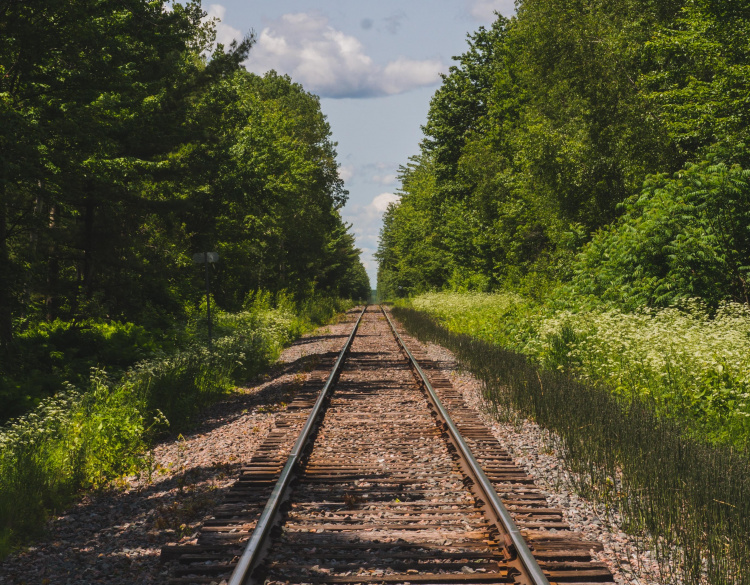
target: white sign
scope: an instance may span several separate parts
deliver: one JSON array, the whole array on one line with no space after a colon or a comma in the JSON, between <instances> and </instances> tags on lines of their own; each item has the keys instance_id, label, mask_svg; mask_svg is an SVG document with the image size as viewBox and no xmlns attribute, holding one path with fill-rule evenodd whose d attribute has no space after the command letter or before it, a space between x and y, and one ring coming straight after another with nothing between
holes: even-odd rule
<instances>
[{"instance_id":1,"label":"white sign","mask_svg":"<svg viewBox=\"0 0 750 585\"><path fill-rule=\"evenodd\" d=\"M207 261L209 263L214 263L218 261L219 257L218 252L208 252L204 253L197 253L193 255L193 261L196 263L203 263Z\"/></svg>"}]
</instances>

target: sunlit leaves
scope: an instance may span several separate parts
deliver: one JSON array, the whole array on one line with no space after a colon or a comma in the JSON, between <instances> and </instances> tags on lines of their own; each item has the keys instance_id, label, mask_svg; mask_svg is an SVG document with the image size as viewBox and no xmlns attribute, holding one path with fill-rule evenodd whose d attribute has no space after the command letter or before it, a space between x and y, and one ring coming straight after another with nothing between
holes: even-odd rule
<instances>
[{"instance_id":1,"label":"sunlit leaves","mask_svg":"<svg viewBox=\"0 0 750 585\"><path fill-rule=\"evenodd\" d=\"M707 161L697 165L692 165L671 178L657 176L650 179L641 194L630 199L624 204L625 214L617 223L601 231L583 251L576 263L572 290L579 294L594 294L631 308L643 305L666 305L679 299L699 297L715 305L725 298L747 303L750 292L747 257L750 253L750 172L739 167Z\"/></svg>"}]
</instances>

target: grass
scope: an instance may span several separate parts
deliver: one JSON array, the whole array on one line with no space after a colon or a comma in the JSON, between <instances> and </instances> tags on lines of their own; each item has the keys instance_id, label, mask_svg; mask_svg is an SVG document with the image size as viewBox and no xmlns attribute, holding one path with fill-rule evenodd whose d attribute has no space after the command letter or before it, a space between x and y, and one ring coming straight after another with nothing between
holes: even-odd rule
<instances>
[{"instance_id":1,"label":"grass","mask_svg":"<svg viewBox=\"0 0 750 585\"><path fill-rule=\"evenodd\" d=\"M710 444L685 431L685 426L678 417L660 415L651 397L639 392L618 393L599 383L573 376L575 368L545 367L537 360L484 339L450 330L435 317L407 307L395 307L393 311L409 332L423 340L433 341L452 349L461 363L483 382L485 396L498 416L520 413L559 435L566 463L578 478L576 488L585 496L595 498L620 512L629 532L650 535L650 547L656 550L665 583L678 576L686 582L719 585L750 585L750 490L750 459L729 444ZM551 364L570 358L568 347L575 342L575 328L570 332L559 331L562 347L556 347L553 337L547 349L560 355L547 363ZM524 335L513 337L514 327L508 325L501 335L524 343ZM502 310L507 314L519 310L519 304L510 299ZM454 328L463 318L456 309L448 314ZM479 300L489 312L495 311L497 306L484 297ZM478 318L474 312L466 322Z\"/></svg>"},{"instance_id":2,"label":"grass","mask_svg":"<svg viewBox=\"0 0 750 585\"><path fill-rule=\"evenodd\" d=\"M607 387L623 398L638 397L651 401L657 412L679 418L702 440L732 445L745 450L750 443L750 311L746 305L727 302L711 313L697 300L660 310L644 309L629 313L599 305L571 309L569 300L565 308L534 303L512 293L484 294L430 293L412 299L412 306L435 317L451 331L469 334L525 355L546 368L568 373L580 380Z\"/></svg>"},{"instance_id":3,"label":"grass","mask_svg":"<svg viewBox=\"0 0 750 585\"><path fill-rule=\"evenodd\" d=\"M269 296L261 295L251 301L247 311L235 314L217 312L215 327L217 337L211 352L203 345L205 325L199 319L190 324L186 334L195 340L193 344L171 354L138 362L121 376L110 377L104 369L93 369L86 387L78 388L68 384L65 390L41 401L37 407L0 428L0 558L37 536L43 529L46 519L69 504L80 490L102 487L120 476L148 467L146 449L159 434L181 432L189 427L204 407L232 391L236 383L246 381L276 359L284 346L310 328L322 324L351 305L345 302L327 299L310 300L298 306L283 298L272 303Z\"/></svg>"}]
</instances>

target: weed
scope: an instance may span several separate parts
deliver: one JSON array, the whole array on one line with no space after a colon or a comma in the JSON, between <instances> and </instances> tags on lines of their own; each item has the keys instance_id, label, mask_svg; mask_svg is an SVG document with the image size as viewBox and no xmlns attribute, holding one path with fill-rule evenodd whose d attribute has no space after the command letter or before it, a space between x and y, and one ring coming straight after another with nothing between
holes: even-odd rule
<instances>
[{"instance_id":1,"label":"weed","mask_svg":"<svg viewBox=\"0 0 750 585\"><path fill-rule=\"evenodd\" d=\"M331 318L337 312L351 305L337 300L313 299L296 308L282 298L277 309L270 308L268 296L258 295L243 312L234 315L216 311L216 339L212 353L197 342L202 339L202 325L197 318L181 337L194 340L171 354L138 362L119 378L100 368L91 369L87 386L82 390L67 384L54 396L42 400L36 408L0 427L0 559L16 546L32 539L38 534L52 510L65 508L80 490L107 485L121 476L139 471L152 481L155 474L167 473L164 468L156 465L148 447L156 436L167 431L178 433L190 427L198 414L209 404L232 391L236 383L252 378L276 359L282 348L306 330ZM133 326L112 327L112 348L118 347L129 339L145 339L143 330ZM190 492L183 473L178 478L181 493ZM273 413L286 405L283 403L266 407ZM52 359L61 359L55 346ZM181 464L179 460L172 472L180 472ZM5 383L0 378L0 398ZM190 522L180 521L174 530ZM71 328L59 327L63 334ZM158 353L150 341L148 347Z\"/></svg>"}]
</instances>

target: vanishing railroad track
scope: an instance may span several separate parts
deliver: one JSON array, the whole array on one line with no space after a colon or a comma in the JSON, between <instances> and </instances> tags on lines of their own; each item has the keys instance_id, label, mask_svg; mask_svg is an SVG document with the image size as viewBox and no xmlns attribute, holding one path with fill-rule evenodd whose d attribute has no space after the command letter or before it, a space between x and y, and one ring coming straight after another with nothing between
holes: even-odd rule
<instances>
[{"instance_id":1,"label":"vanishing railroad track","mask_svg":"<svg viewBox=\"0 0 750 585\"><path fill-rule=\"evenodd\" d=\"M170 581L173 585L195 583L339 583L481 584L510 583L533 585L610 583L614 579L604 564L592 561L591 550L602 548L569 529L559 509L551 509L529 476L512 462L512 458L434 365L420 356L420 367L380 308L369 307L360 315L332 370L332 358L321 362L246 466L221 506L203 526L196 545L164 547L162 556L179 561Z\"/></svg>"}]
</instances>

